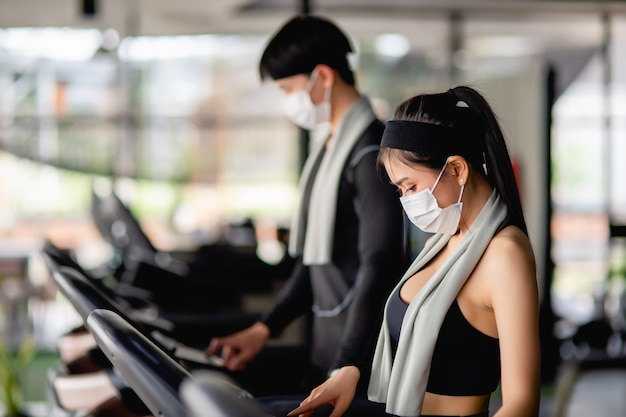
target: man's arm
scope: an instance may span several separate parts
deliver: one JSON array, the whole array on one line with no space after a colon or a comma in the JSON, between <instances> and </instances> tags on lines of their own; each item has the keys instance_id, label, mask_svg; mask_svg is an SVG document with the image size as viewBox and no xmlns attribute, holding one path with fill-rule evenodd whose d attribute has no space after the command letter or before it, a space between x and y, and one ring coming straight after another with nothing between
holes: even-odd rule
<instances>
[{"instance_id":1,"label":"man's arm","mask_svg":"<svg viewBox=\"0 0 626 417\"><path fill-rule=\"evenodd\" d=\"M292 321L298 317L310 311L312 303L312 292L308 268L304 266L300 257L296 262L293 272L282 288L273 306L268 312L264 314L261 320L270 330L270 336L278 336L286 326Z\"/></svg>"},{"instance_id":2,"label":"man's arm","mask_svg":"<svg viewBox=\"0 0 626 417\"><path fill-rule=\"evenodd\" d=\"M364 155L354 167L353 177L357 195L359 211L359 236L358 249L360 261L360 284L348 311L348 315L341 348L335 366L339 367L348 364L357 364L369 366L373 349L382 319L383 307L390 292L398 281L406 266L404 253L402 208L395 188L389 181L384 172L379 172L376 166L377 151L373 151Z\"/></svg>"}]
</instances>

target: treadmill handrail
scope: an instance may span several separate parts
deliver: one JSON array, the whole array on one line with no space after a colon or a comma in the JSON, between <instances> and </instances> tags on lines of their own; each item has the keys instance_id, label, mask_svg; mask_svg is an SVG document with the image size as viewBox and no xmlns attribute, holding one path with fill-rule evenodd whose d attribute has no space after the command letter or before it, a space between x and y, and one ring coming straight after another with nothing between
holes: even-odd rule
<instances>
[{"instance_id":1,"label":"treadmill handrail","mask_svg":"<svg viewBox=\"0 0 626 417\"><path fill-rule=\"evenodd\" d=\"M179 388L182 381L190 376L189 372L169 356L118 314L110 310L96 309L89 314L86 324L94 337L98 345L118 371L155 416L174 417L187 416L186 409L179 396Z\"/></svg>"}]
</instances>

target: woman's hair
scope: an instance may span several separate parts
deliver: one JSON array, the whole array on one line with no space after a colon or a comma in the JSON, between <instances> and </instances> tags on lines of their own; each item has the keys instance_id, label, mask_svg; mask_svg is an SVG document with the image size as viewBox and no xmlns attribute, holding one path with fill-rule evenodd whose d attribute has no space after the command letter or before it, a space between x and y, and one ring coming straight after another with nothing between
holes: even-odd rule
<instances>
[{"instance_id":1,"label":"woman's hair","mask_svg":"<svg viewBox=\"0 0 626 417\"><path fill-rule=\"evenodd\" d=\"M351 44L347 37L335 24L324 18L306 15L299 15L289 20L272 38L266 47L259 64L259 72L262 79L270 78L275 80L299 74L310 74L318 64L325 64L337 71L343 81L350 85L355 85L355 79L348 60L348 54L353 51Z\"/></svg>"},{"instance_id":2,"label":"woman's hair","mask_svg":"<svg viewBox=\"0 0 626 417\"><path fill-rule=\"evenodd\" d=\"M391 159L396 159L404 163L421 165L438 170L442 169L449 156L458 155L465 158L477 174L482 176L494 187L508 207L509 221L527 233L520 197L511 161L503 134L495 114L483 96L475 90L466 86L458 86L443 93L418 95L404 101L397 107L392 120L418 122L454 128L455 134L449 136L451 139L427 146L418 146L419 150L407 150L388 147L383 143L379 155L379 165Z\"/></svg>"}]
</instances>

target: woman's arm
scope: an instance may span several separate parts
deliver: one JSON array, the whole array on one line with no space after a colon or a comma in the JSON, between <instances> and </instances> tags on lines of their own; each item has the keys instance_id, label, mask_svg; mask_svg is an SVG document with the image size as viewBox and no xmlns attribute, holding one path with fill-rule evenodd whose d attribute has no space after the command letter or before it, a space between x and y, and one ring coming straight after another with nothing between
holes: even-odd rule
<instances>
[{"instance_id":1,"label":"woman's arm","mask_svg":"<svg viewBox=\"0 0 626 417\"><path fill-rule=\"evenodd\" d=\"M328 417L340 417L349 407L355 395L356 387L360 377L360 370L355 366L344 366L337 371L322 384L311 391L310 395L301 402L300 406L288 413L289 417L297 416L306 417L310 417L318 407L328 404L333 404L333 411Z\"/></svg>"},{"instance_id":2,"label":"woman's arm","mask_svg":"<svg viewBox=\"0 0 626 417\"><path fill-rule=\"evenodd\" d=\"M483 276L487 277L488 291L495 318L500 343L502 406L495 416L534 417L538 415L540 379L540 357L538 319L539 314L538 301L538 293L534 258L528 238L517 228L509 227L494 238L486 254Z\"/></svg>"}]
</instances>

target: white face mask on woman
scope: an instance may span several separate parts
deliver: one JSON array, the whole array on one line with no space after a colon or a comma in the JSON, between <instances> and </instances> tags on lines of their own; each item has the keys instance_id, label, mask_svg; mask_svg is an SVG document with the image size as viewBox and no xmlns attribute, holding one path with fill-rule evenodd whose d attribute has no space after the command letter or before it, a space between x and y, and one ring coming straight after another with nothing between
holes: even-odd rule
<instances>
[{"instance_id":1,"label":"white face mask on woman","mask_svg":"<svg viewBox=\"0 0 626 417\"><path fill-rule=\"evenodd\" d=\"M448 163L447 159L445 164L433 186L432 189L426 189L411 195L400 197L400 200L405 212L412 223L425 232L432 233L455 234L458 230L463 204L461 200L464 189L464 185L461 186L461 191L457 203L444 208L439 207L436 199L432 193L437 185Z\"/></svg>"},{"instance_id":2,"label":"white face mask on woman","mask_svg":"<svg viewBox=\"0 0 626 417\"><path fill-rule=\"evenodd\" d=\"M306 129L313 129L321 124L330 122L331 114L331 107L330 103L331 87L326 87L323 102L316 105L311 101L310 92L317 79L318 71L314 70L308 83L305 89L301 90L285 95L282 99L282 104L283 110L288 118L294 123L299 126Z\"/></svg>"}]
</instances>

